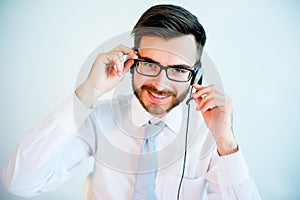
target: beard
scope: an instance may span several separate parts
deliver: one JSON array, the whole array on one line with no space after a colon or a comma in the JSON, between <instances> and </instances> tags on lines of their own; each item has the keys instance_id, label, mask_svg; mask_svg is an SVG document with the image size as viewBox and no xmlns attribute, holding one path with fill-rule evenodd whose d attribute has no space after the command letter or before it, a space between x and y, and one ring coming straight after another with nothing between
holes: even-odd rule
<instances>
[{"instance_id":1,"label":"beard","mask_svg":"<svg viewBox=\"0 0 300 200\"><path fill-rule=\"evenodd\" d=\"M178 95L177 92L168 90L157 90L153 85L149 84L142 85L142 86L137 88L132 81L132 86L134 90L134 93L137 98L146 111L155 116L163 116L169 112L175 107L179 105L185 98L188 92L188 89L181 94ZM163 96L171 99L167 102L168 103L162 104L154 103L150 101L149 100L148 93L157 95L158 96Z\"/></svg>"}]
</instances>

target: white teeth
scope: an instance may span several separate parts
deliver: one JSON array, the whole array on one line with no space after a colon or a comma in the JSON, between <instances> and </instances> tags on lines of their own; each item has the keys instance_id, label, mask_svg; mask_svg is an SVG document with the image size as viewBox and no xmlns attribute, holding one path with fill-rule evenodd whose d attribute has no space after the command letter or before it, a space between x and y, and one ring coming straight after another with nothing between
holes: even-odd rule
<instances>
[{"instance_id":1,"label":"white teeth","mask_svg":"<svg viewBox=\"0 0 300 200\"><path fill-rule=\"evenodd\" d=\"M151 93L154 97L161 98L166 98L166 96L154 94L155 93Z\"/></svg>"}]
</instances>

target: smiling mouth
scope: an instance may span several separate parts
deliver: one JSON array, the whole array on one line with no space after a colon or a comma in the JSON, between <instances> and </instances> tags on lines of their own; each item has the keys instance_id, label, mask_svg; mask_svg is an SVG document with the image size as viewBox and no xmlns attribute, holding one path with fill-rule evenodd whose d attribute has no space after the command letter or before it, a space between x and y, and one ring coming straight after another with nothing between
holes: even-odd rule
<instances>
[{"instance_id":1,"label":"smiling mouth","mask_svg":"<svg viewBox=\"0 0 300 200\"><path fill-rule=\"evenodd\" d=\"M162 95L155 93L154 93L150 91L148 91L151 95L157 98L163 99L169 97L166 95Z\"/></svg>"},{"instance_id":2,"label":"smiling mouth","mask_svg":"<svg viewBox=\"0 0 300 200\"><path fill-rule=\"evenodd\" d=\"M171 95L163 94L156 93L151 91L147 91L149 98L152 103L159 104L166 104L170 100L172 96Z\"/></svg>"},{"instance_id":3,"label":"smiling mouth","mask_svg":"<svg viewBox=\"0 0 300 200\"><path fill-rule=\"evenodd\" d=\"M143 85L141 88L142 91L146 92L147 95L149 100L153 103L158 104L163 104L168 103L168 102L171 98L176 96L177 95L173 92L169 90L157 90L154 86L150 85Z\"/></svg>"}]
</instances>

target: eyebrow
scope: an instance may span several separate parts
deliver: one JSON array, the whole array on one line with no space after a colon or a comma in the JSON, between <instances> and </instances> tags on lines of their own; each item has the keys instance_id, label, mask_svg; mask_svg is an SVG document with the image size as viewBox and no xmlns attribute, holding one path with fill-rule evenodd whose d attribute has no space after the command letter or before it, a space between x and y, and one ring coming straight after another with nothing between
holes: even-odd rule
<instances>
[{"instance_id":1,"label":"eyebrow","mask_svg":"<svg viewBox=\"0 0 300 200\"><path fill-rule=\"evenodd\" d=\"M167 67L178 68L182 68L191 69L192 71L192 67L184 64L179 64L177 65L168 65ZM144 57L139 55L139 58L145 61L157 64L158 64L162 65L160 63L148 57Z\"/></svg>"}]
</instances>

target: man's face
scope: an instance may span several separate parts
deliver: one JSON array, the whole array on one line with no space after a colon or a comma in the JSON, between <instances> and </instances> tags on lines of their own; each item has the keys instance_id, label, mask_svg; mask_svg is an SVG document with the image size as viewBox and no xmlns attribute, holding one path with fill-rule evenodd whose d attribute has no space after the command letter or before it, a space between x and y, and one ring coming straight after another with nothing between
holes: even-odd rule
<instances>
[{"instance_id":1,"label":"man's face","mask_svg":"<svg viewBox=\"0 0 300 200\"><path fill-rule=\"evenodd\" d=\"M166 71L162 70L157 77L149 77L139 74L134 69L133 80L133 88L135 94L145 109L150 113L155 116L161 117L184 100L189 90L190 80L187 82L176 82L168 79L166 75ZM166 40L162 38L150 36L145 36L141 39L140 46L138 50L139 56L142 59L150 59L164 66L185 65L193 69L197 59L197 50L194 36L189 35L179 37Z\"/></svg>"}]
</instances>

